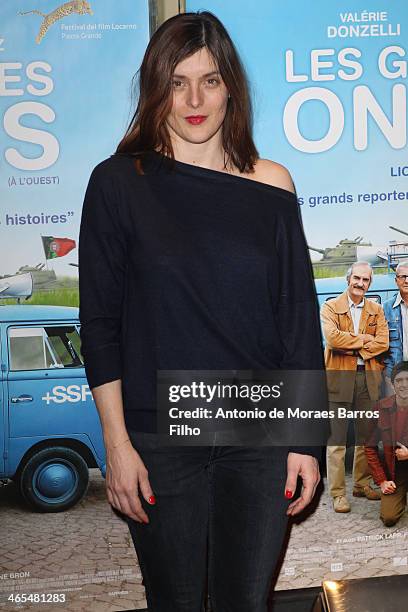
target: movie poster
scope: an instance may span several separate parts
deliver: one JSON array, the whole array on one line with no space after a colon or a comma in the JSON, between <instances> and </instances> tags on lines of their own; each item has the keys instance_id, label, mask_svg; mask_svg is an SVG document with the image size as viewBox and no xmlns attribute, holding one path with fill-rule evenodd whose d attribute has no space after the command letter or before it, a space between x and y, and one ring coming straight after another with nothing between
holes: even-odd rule
<instances>
[{"instance_id":1,"label":"movie poster","mask_svg":"<svg viewBox=\"0 0 408 612\"><path fill-rule=\"evenodd\" d=\"M82 365L78 328L78 236L83 198L90 173L96 164L113 154L133 114L132 79L139 67L149 39L149 0L76 0L63 3L56 0L5 0L0 7L0 97L1 129L0 192L0 352L2 365L0 375L0 610L125 610L146 607L144 589L126 523L110 507L105 496L105 456L100 424Z\"/></svg>"},{"instance_id":2,"label":"movie poster","mask_svg":"<svg viewBox=\"0 0 408 612\"><path fill-rule=\"evenodd\" d=\"M295 183L313 266L320 303L346 290L345 273L355 260L367 260L374 268L375 276L370 290L381 304L397 291L391 269L408 254L408 193L406 80L407 76L406 38L408 23L408 8L397 0L369 2L337 0L331 2L292 0L283 3L265 0L250 4L233 0L187 0L187 10L209 9L222 20L236 43L248 73L254 102L255 141L261 156L283 163L290 171ZM407 573L408 516L405 512L395 527L384 527L379 517L379 501L353 497L351 477L347 474L347 493L351 503L351 513L334 513L327 486L307 520L293 525L288 547L277 584L278 589L319 586L323 579L346 579ZM352 458L350 448L347 454L349 468Z\"/></svg>"},{"instance_id":3,"label":"movie poster","mask_svg":"<svg viewBox=\"0 0 408 612\"><path fill-rule=\"evenodd\" d=\"M91 610L104 612L146 608L145 593L127 526L107 503L103 476L105 459L100 428L84 373L79 374L81 358L76 310L78 303L78 232L84 191L93 166L113 153L132 115L131 81L139 66L149 38L149 0L95 0L60 3L5 0L0 10L0 103L2 122L0 181L0 296L14 299L0 299L0 518L0 610ZM261 155L287 165L295 182L321 303L345 289L345 271L355 259L367 260L376 268L373 288L381 301L395 292L393 276L387 273L407 248L406 76L406 34L408 10L398 1L363 3L359 0L324 2L262 0L254 4L236 0L187 0L187 10L210 9L224 22L237 46L248 72L254 100L254 137ZM326 488L306 520L294 524L276 588L281 589L319 586L323 580L408 573L407 553L408 520L405 514L394 528L384 528L379 518L379 502L351 497L351 479L347 476L352 512L343 515L334 513ZM36 306L28 319L19 309Z\"/></svg>"}]
</instances>

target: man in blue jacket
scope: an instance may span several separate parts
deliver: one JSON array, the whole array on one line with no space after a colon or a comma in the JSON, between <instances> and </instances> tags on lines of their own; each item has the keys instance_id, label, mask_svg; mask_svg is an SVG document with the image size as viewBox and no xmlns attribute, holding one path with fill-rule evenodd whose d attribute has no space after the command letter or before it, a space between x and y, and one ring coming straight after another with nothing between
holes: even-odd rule
<instances>
[{"instance_id":1,"label":"man in blue jacket","mask_svg":"<svg viewBox=\"0 0 408 612\"><path fill-rule=\"evenodd\" d=\"M399 292L384 303L384 312L389 328L389 350L384 360L385 366L386 394L391 396L394 392L390 379L392 369L396 364L402 361L408 361L408 262L402 262L397 265L395 279Z\"/></svg>"}]
</instances>

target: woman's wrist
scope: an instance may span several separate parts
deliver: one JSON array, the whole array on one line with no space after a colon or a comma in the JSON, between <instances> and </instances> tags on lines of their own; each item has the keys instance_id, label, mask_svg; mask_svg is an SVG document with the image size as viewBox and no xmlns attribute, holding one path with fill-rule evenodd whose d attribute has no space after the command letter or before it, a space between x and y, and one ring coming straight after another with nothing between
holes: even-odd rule
<instances>
[{"instance_id":1,"label":"woman's wrist","mask_svg":"<svg viewBox=\"0 0 408 612\"><path fill-rule=\"evenodd\" d=\"M129 437L127 436L121 439L105 441L105 448L107 452L109 452L118 448L129 442L131 442Z\"/></svg>"},{"instance_id":2,"label":"woman's wrist","mask_svg":"<svg viewBox=\"0 0 408 612\"><path fill-rule=\"evenodd\" d=\"M319 461L321 460L322 456L322 447L320 446L294 446L288 448L288 452L292 452L293 453L309 455L314 457Z\"/></svg>"}]
</instances>

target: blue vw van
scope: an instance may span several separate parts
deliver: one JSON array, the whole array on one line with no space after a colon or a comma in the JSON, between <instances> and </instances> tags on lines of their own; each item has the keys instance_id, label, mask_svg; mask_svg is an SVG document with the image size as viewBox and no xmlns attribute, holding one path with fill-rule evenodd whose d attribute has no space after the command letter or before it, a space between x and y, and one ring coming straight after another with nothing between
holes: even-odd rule
<instances>
[{"instance_id":1,"label":"blue vw van","mask_svg":"<svg viewBox=\"0 0 408 612\"><path fill-rule=\"evenodd\" d=\"M12 479L18 486L24 499L35 510L45 512L63 511L75 505L86 493L89 480L89 468L98 467L105 476L105 452L101 427L98 414L86 379L80 347L78 308L59 306L25 305L4 305L0 305L0 480Z\"/></svg>"}]
</instances>

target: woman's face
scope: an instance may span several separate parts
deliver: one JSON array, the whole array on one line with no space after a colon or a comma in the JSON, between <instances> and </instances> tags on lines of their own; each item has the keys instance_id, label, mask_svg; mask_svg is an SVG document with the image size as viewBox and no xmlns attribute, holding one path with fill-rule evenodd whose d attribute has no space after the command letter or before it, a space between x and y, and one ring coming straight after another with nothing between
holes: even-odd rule
<instances>
[{"instance_id":1,"label":"woman's face","mask_svg":"<svg viewBox=\"0 0 408 612\"><path fill-rule=\"evenodd\" d=\"M176 65L172 79L173 101L172 109L167 118L167 123L171 137L195 144L206 142L216 135L223 122L227 108L228 92L215 63L205 47Z\"/></svg>"}]
</instances>

